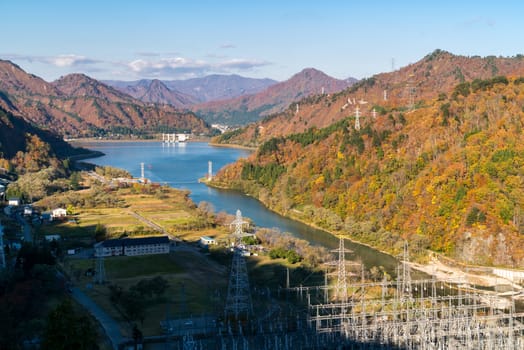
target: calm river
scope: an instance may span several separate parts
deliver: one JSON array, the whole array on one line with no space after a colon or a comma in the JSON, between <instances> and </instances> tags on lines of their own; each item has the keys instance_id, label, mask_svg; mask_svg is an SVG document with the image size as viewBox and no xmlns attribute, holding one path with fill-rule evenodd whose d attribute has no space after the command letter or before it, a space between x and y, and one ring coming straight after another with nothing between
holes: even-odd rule
<instances>
[{"instance_id":1,"label":"calm river","mask_svg":"<svg viewBox=\"0 0 524 350\"><path fill-rule=\"evenodd\" d=\"M159 183L190 190L192 200L197 204L202 201L210 202L214 207L216 212L223 211L234 215L237 209L241 210L243 216L250 218L259 227L277 228L283 232L288 232L295 236L306 240L315 245L320 245L330 249L338 248L338 239L326 232L283 217L267 209L258 201L239 192L210 188L203 184L198 182L199 178L205 177L208 171L208 161L212 161L213 173L225 165L233 162L242 157L247 157L251 151L238 149L214 147L202 142L180 143L168 146L158 142L84 142L77 145L87 148L103 152L104 156L85 161L98 165L109 165L127 170L135 177L140 177L141 168L140 163L145 163L145 177ZM394 273L397 262L392 257L362 245L356 244L346 240L345 247L354 251L346 256L350 259L360 258L367 267L378 266L384 266L390 273Z\"/></svg>"}]
</instances>

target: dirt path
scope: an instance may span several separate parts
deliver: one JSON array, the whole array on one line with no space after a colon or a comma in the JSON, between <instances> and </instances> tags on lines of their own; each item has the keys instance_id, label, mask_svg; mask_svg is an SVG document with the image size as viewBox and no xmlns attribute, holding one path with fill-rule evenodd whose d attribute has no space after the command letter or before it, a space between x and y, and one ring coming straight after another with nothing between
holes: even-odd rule
<instances>
[{"instance_id":1,"label":"dirt path","mask_svg":"<svg viewBox=\"0 0 524 350\"><path fill-rule=\"evenodd\" d=\"M171 234L161 226L146 218L136 212L132 211L129 211L130 214L137 219L156 231L157 231L168 236L171 240L174 240L180 242L180 239L179 239Z\"/></svg>"}]
</instances>

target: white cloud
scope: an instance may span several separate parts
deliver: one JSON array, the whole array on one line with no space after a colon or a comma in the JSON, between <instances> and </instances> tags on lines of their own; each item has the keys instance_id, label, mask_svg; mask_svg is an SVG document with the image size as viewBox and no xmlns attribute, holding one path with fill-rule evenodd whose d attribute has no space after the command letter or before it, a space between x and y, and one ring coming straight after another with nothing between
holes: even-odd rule
<instances>
[{"instance_id":1,"label":"white cloud","mask_svg":"<svg viewBox=\"0 0 524 350\"><path fill-rule=\"evenodd\" d=\"M98 76L117 76L122 79L145 78L172 79L185 79L195 77L200 77L211 74L228 74L246 72L272 63L262 60L239 58L229 58L222 56L208 56L204 59L197 59L180 56L176 54L162 58L160 54L152 52L143 52L136 56L136 60L126 61L107 61L74 54L63 54L52 56L22 55L16 54L0 54L0 57L17 61L26 61L32 64L39 63L53 67L58 70L55 74L65 74L79 72L89 75L94 72ZM162 55L170 55L165 53Z\"/></svg>"},{"instance_id":2,"label":"white cloud","mask_svg":"<svg viewBox=\"0 0 524 350\"><path fill-rule=\"evenodd\" d=\"M128 63L128 67L138 76L145 77L169 77L176 78L194 76L200 76L212 73L229 73L235 71L247 71L252 69L271 64L268 62L259 60L239 59L232 59L215 62L210 62L202 60L197 60L181 57L173 57L171 58L164 58L157 60L138 59Z\"/></svg>"},{"instance_id":3,"label":"white cloud","mask_svg":"<svg viewBox=\"0 0 524 350\"><path fill-rule=\"evenodd\" d=\"M258 67L265 66L269 64L268 62L258 60L240 59L231 59L226 61L218 63L218 67L223 68L243 70L247 70L252 69Z\"/></svg>"},{"instance_id":4,"label":"white cloud","mask_svg":"<svg viewBox=\"0 0 524 350\"><path fill-rule=\"evenodd\" d=\"M96 61L94 60L89 59L84 56L80 56L72 54L67 54L69 55L60 55L53 57L48 58L48 61L52 64L58 67L69 67L78 65L83 64L89 64L96 63Z\"/></svg>"},{"instance_id":5,"label":"white cloud","mask_svg":"<svg viewBox=\"0 0 524 350\"><path fill-rule=\"evenodd\" d=\"M26 61L31 63L35 62L47 64L50 64L57 67L70 67L82 65L90 65L100 63L101 61L74 54L65 54L54 56L25 55L11 54L6 54L1 56L8 59L15 60Z\"/></svg>"}]
</instances>

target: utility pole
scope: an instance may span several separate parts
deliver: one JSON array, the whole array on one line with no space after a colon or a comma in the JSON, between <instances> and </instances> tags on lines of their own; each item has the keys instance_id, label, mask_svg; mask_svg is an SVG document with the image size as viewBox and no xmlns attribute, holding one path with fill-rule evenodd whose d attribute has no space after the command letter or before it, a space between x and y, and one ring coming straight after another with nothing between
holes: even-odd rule
<instances>
[{"instance_id":1,"label":"utility pole","mask_svg":"<svg viewBox=\"0 0 524 350\"><path fill-rule=\"evenodd\" d=\"M212 161L208 161L208 174L207 178L209 182L210 181L212 180Z\"/></svg>"},{"instance_id":2,"label":"utility pole","mask_svg":"<svg viewBox=\"0 0 524 350\"><path fill-rule=\"evenodd\" d=\"M3 231L3 227L0 223L0 268L6 268L5 249L4 250L3 235L4 235Z\"/></svg>"},{"instance_id":3,"label":"utility pole","mask_svg":"<svg viewBox=\"0 0 524 350\"><path fill-rule=\"evenodd\" d=\"M103 248L101 247L97 247L96 249L95 247L96 255L96 267L95 271L94 282L98 284L101 284L105 283L106 279L105 267L103 253Z\"/></svg>"}]
</instances>

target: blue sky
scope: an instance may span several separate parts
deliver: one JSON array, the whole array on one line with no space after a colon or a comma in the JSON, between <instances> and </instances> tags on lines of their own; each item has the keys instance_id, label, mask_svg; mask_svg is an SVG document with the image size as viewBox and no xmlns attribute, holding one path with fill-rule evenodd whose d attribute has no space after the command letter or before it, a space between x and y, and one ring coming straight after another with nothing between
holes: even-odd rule
<instances>
[{"instance_id":1,"label":"blue sky","mask_svg":"<svg viewBox=\"0 0 524 350\"><path fill-rule=\"evenodd\" d=\"M315 67L336 78L363 78L413 63L438 48L462 55L481 55L512 56L524 52L524 20L524 2L517 0L483 1L423 1L283 0L236 1L118 0L0 0L2 36L0 42L0 58L12 60L24 69L49 81L72 72L81 72L98 79L133 80L143 78L184 79L212 74L238 74L250 77L284 80L306 67Z\"/></svg>"}]
</instances>

